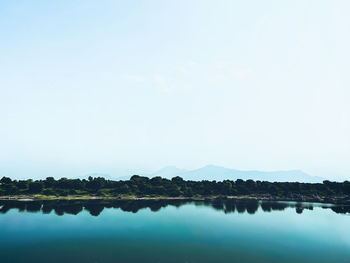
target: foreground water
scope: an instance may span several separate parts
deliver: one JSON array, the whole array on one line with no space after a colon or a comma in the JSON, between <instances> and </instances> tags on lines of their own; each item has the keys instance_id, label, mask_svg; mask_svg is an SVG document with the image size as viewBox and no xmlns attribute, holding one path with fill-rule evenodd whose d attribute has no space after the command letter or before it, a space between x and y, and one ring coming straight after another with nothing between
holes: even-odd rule
<instances>
[{"instance_id":1,"label":"foreground water","mask_svg":"<svg viewBox=\"0 0 350 263\"><path fill-rule=\"evenodd\" d=\"M139 263L144 262L199 262L246 262L250 263L261 262L350 262L350 224L349 207L304 203L259 202L246 200L236 200L221 201L217 200L212 202L158 201L78 201L72 202L64 201L30 202L0 201L0 262L36 262L94 262L98 263L107 262Z\"/></svg>"}]
</instances>

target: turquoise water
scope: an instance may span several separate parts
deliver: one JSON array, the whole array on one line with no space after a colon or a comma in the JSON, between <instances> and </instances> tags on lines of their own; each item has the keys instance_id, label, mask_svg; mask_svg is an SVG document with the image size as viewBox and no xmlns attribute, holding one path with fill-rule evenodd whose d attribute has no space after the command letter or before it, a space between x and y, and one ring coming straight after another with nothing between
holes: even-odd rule
<instances>
[{"instance_id":1,"label":"turquoise water","mask_svg":"<svg viewBox=\"0 0 350 263\"><path fill-rule=\"evenodd\" d=\"M9 202L1 201L0 206L0 262L97 262L199 262L269 262L350 262L350 217L347 213L349 207L334 207L320 204L270 203L234 201L199 202L144 202L140 201L108 203L91 202L73 203L65 202L57 203Z\"/></svg>"}]
</instances>

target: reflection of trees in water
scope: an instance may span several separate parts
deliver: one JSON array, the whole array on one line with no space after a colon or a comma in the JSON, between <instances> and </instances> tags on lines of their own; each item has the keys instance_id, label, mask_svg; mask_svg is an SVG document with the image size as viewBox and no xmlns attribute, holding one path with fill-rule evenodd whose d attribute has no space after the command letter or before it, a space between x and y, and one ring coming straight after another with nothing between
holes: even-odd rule
<instances>
[{"instance_id":1,"label":"reflection of trees in water","mask_svg":"<svg viewBox=\"0 0 350 263\"><path fill-rule=\"evenodd\" d=\"M243 200L237 200L236 205L236 209L238 212L239 213L244 213L246 209L245 206L244 202L241 201Z\"/></svg>"},{"instance_id":2,"label":"reflection of trees in water","mask_svg":"<svg viewBox=\"0 0 350 263\"><path fill-rule=\"evenodd\" d=\"M34 202L29 202L27 203L25 209L22 203L22 211L26 210L28 212L39 212L41 210L42 204L41 202L37 201L32 201Z\"/></svg>"},{"instance_id":3,"label":"reflection of trees in water","mask_svg":"<svg viewBox=\"0 0 350 263\"><path fill-rule=\"evenodd\" d=\"M246 203L246 211L250 214L255 214L255 213L258 209L259 208L259 204L257 200L248 200Z\"/></svg>"},{"instance_id":4,"label":"reflection of trees in water","mask_svg":"<svg viewBox=\"0 0 350 263\"><path fill-rule=\"evenodd\" d=\"M252 199L232 199L218 198L213 200L207 199L203 201L179 200L56 200L32 201L0 200L0 213L6 213L12 209L18 209L21 213L22 211L31 212L42 212L44 215L52 212L60 216L66 214L76 215L85 210L89 212L92 216L97 216L106 208L116 208L126 212L136 213L142 209L149 208L151 211L156 212L165 207L170 206L180 207L185 204L191 203L197 206L209 206L218 211L222 211L227 214L230 213L242 213L255 214L260 207L263 212L282 211L287 208L294 208L297 214L301 214L306 209L313 210L313 205L310 203L294 203L267 201L260 201ZM335 212L345 214L350 212L350 206L344 205L338 205L336 206L321 206L325 209L330 209Z\"/></svg>"},{"instance_id":5,"label":"reflection of trees in water","mask_svg":"<svg viewBox=\"0 0 350 263\"><path fill-rule=\"evenodd\" d=\"M261 203L261 207L264 212L278 211L282 211L286 209L289 205L286 203L275 202L269 201L264 201Z\"/></svg>"},{"instance_id":6,"label":"reflection of trees in water","mask_svg":"<svg viewBox=\"0 0 350 263\"><path fill-rule=\"evenodd\" d=\"M216 199L214 200L210 202L212 203L208 203L216 210L224 210L224 201L220 199Z\"/></svg>"},{"instance_id":7,"label":"reflection of trees in water","mask_svg":"<svg viewBox=\"0 0 350 263\"><path fill-rule=\"evenodd\" d=\"M89 211L90 214L94 216L98 216L104 209L104 205L103 204L95 203L89 203L85 205L85 209L88 211Z\"/></svg>"},{"instance_id":8,"label":"reflection of trees in water","mask_svg":"<svg viewBox=\"0 0 350 263\"><path fill-rule=\"evenodd\" d=\"M156 212L160 210L161 208L166 207L169 205L173 206L178 207L188 202L185 200L129 200L127 201L121 200L115 202L113 207L115 208L119 208L124 211L129 212L137 213L140 210L145 208L149 208L151 211Z\"/></svg>"},{"instance_id":9,"label":"reflection of trees in water","mask_svg":"<svg viewBox=\"0 0 350 263\"><path fill-rule=\"evenodd\" d=\"M234 213L235 211L236 204L235 206L236 201L231 199L230 199L226 201L225 206L224 212L227 213Z\"/></svg>"},{"instance_id":10,"label":"reflection of trees in water","mask_svg":"<svg viewBox=\"0 0 350 263\"><path fill-rule=\"evenodd\" d=\"M71 203L73 204L67 203L61 205L53 207L54 210L56 214L61 215L65 214L64 213L76 215L82 211L83 209L83 208L82 204L76 203Z\"/></svg>"},{"instance_id":11,"label":"reflection of trees in water","mask_svg":"<svg viewBox=\"0 0 350 263\"><path fill-rule=\"evenodd\" d=\"M303 211L306 209L309 210L313 210L313 208L312 204L306 203L301 203L299 202L295 204L296 213L300 214L304 212Z\"/></svg>"},{"instance_id":12,"label":"reflection of trees in water","mask_svg":"<svg viewBox=\"0 0 350 263\"><path fill-rule=\"evenodd\" d=\"M350 206L346 206L342 205L341 206L337 206L331 207L331 210L337 213L346 214L346 213L350 213Z\"/></svg>"}]
</instances>

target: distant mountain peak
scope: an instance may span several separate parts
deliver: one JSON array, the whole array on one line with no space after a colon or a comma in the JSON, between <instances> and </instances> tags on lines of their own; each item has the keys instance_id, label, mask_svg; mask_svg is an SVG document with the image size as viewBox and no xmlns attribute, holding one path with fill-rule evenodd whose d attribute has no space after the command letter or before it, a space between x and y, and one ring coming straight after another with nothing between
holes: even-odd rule
<instances>
[{"instance_id":1,"label":"distant mountain peak","mask_svg":"<svg viewBox=\"0 0 350 263\"><path fill-rule=\"evenodd\" d=\"M196 170L203 169L229 169L221 166L219 166L210 164L205 166L204 166Z\"/></svg>"},{"instance_id":2,"label":"distant mountain peak","mask_svg":"<svg viewBox=\"0 0 350 263\"><path fill-rule=\"evenodd\" d=\"M319 177L311 176L299 169L289 170L268 171L248 170L237 170L211 164L202 167L197 169L191 170L181 169L175 166L167 166L149 175L144 176L153 177L158 176L170 179L176 176L179 176L186 180L192 180L196 181L205 180L214 180L218 181L229 180L234 180L241 179L246 180L250 179L263 181L296 182L294 181L303 182L322 182L323 179Z\"/></svg>"}]
</instances>

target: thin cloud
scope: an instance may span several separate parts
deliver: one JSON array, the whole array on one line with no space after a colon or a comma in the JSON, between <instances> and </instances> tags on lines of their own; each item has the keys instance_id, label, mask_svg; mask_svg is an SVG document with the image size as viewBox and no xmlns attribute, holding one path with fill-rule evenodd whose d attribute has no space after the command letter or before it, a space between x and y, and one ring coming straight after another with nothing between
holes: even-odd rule
<instances>
[{"instance_id":1,"label":"thin cloud","mask_svg":"<svg viewBox=\"0 0 350 263\"><path fill-rule=\"evenodd\" d=\"M234 70L233 72L233 75L238 78L244 78L251 74L252 72L252 70L250 69L242 69L238 70Z\"/></svg>"},{"instance_id":2,"label":"thin cloud","mask_svg":"<svg viewBox=\"0 0 350 263\"><path fill-rule=\"evenodd\" d=\"M217 62L215 65L216 68L219 69L224 69L232 65L232 62L228 61L219 61L221 62Z\"/></svg>"},{"instance_id":3,"label":"thin cloud","mask_svg":"<svg viewBox=\"0 0 350 263\"><path fill-rule=\"evenodd\" d=\"M129 75L124 75L124 78L130 81L137 82L144 82L146 80L145 76L141 75L133 74L127 74Z\"/></svg>"},{"instance_id":4,"label":"thin cloud","mask_svg":"<svg viewBox=\"0 0 350 263\"><path fill-rule=\"evenodd\" d=\"M165 76L161 74L154 74L153 76L153 80L156 85L159 89L160 90L163 92L169 92L170 90L169 85L168 87L167 82Z\"/></svg>"},{"instance_id":5,"label":"thin cloud","mask_svg":"<svg viewBox=\"0 0 350 263\"><path fill-rule=\"evenodd\" d=\"M177 71L183 73L187 73L188 71L186 67L184 66L180 66L176 68Z\"/></svg>"},{"instance_id":6,"label":"thin cloud","mask_svg":"<svg viewBox=\"0 0 350 263\"><path fill-rule=\"evenodd\" d=\"M198 62L197 62L193 60L188 60L187 63L187 65L192 67L193 66L198 65Z\"/></svg>"}]
</instances>

